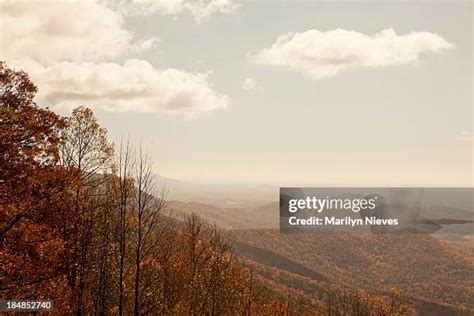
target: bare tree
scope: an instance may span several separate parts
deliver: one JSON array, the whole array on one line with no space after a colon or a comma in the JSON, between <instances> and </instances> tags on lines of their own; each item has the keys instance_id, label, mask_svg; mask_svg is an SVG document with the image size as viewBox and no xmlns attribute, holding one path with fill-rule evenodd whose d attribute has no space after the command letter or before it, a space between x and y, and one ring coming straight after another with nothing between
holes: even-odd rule
<instances>
[{"instance_id":1,"label":"bare tree","mask_svg":"<svg viewBox=\"0 0 474 316\"><path fill-rule=\"evenodd\" d=\"M95 232L97 236L95 240L95 258L92 259L95 266L95 272L97 276L94 280L95 286L91 295L94 302L94 314L106 315L113 301L114 279L114 270L112 266L113 260L114 240L113 236L115 219L117 217L116 208L116 198L112 186L114 179L111 176L102 188L103 192L103 197L101 209L96 219Z\"/></svg>"},{"instance_id":2,"label":"bare tree","mask_svg":"<svg viewBox=\"0 0 474 316\"><path fill-rule=\"evenodd\" d=\"M157 227L159 220L160 211L165 207L165 201L166 189L157 190L152 171L152 164L148 153L144 152L140 143L139 150L136 163L134 176L136 188L135 200L136 226L135 272L134 289L134 315L140 315L141 311L141 278L142 260L145 254L149 253L151 238L152 234L157 233Z\"/></svg>"},{"instance_id":3,"label":"bare tree","mask_svg":"<svg viewBox=\"0 0 474 316\"><path fill-rule=\"evenodd\" d=\"M127 247L128 229L127 220L129 205L129 199L133 191L133 182L131 177L134 166L133 154L128 138L125 144L121 141L119 152L118 151L117 172L118 178L116 182L116 190L118 198L119 224L118 222L118 234L119 252L118 250L119 271L118 288L119 286L118 309L119 315L123 315L124 311L124 288L125 266L125 261L127 253Z\"/></svg>"}]
</instances>

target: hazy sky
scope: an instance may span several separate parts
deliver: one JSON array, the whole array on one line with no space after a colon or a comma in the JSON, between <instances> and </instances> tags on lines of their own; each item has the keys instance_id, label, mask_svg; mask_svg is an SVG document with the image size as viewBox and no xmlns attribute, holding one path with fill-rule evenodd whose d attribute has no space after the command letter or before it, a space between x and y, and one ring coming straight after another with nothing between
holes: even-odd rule
<instances>
[{"instance_id":1,"label":"hazy sky","mask_svg":"<svg viewBox=\"0 0 474 316\"><path fill-rule=\"evenodd\" d=\"M152 153L158 174L180 180L264 182L285 185L400 185L471 186L473 177L472 116L472 2L422 2L294 2L254 1L239 3L224 0L199 2L177 1L135 3L118 2L0 2L0 56L11 65L29 71L41 90L37 101L66 115L75 104L92 107L114 141L129 135L134 142L140 138Z\"/></svg>"}]
</instances>

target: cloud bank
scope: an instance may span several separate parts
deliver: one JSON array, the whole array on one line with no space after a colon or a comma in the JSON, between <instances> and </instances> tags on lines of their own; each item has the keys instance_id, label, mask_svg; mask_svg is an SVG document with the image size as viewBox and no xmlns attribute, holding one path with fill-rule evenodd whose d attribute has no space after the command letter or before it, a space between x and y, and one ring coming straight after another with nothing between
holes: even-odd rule
<instances>
[{"instance_id":1,"label":"cloud bank","mask_svg":"<svg viewBox=\"0 0 474 316\"><path fill-rule=\"evenodd\" d=\"M157 39L153 38L140 42L134 41L132 33L124 28L122 17L109 9L93 1L64 2L60 1L56 2L9 2L2 1L0 5L0 29L2 29L2 37L0 43L2 57L8 60L22 58L31 58L45 64L51 64L62 60L75 61L94 61L106 59L115 59L127 53L136 53L150 48Z\"/></svg>"},{"instance_id":2,"label":"cloud bank","mask_svg":"<svg viewBox=\"0 0 474 316\"><path fill-rule=\"evenodd\" d=\"M145 60L138 59L141 54L152 49L158 42L158 38L153 37L138 41L130 30L125 29L123 16L101 2L91 1L72 1L40 3L29 3L2 1L0 5L0 27L2 34L0 41L0 55L10 66L27 71L39 88L38 102L53 108L70 108L80 105L84 105L113 112L139 112L177 114L189 118L197 117L200 113L226 108L229 102L229 97L214 91L206 73L192 73L176 69L158 69ZM213 8L204 15L213 13Z\"/></svg>"},{"instance_id":3,"label":"cloud bank","mask_svg":"<svg viewBox=\"0 0 474 316\"><path fill-rule=\"evenodd\" d=\"M436 53L454 46L438 34L426 32L412 32L406 35L399 35L392 29L387 29L373 35L367 35L354 31L339 29L323 32L313 29L306 32L282 35L277 38L273 45L257 54L256 59L258 63L269 65L284 66L296 71L304 73L315 79L321 79L333 76L344 70L363 67L380 67L405 64L415 64L420 60L421 56L427 53Z\"/></svg>"},{"instance_id":4,"label":"cloud bank","mask_svg":"<svg viewBox=\"0 0 474 316\"><path fill-rule=\"evenodd\" d=\"M47 104L54 104L56 108L70 109L83 104L94 104L95 108L113 112L127 112L181 114L188 119L194 118L201 113L226 108L228 103L228 97L215 92L207 79L207 74L194 74L175 69L158 70L145 60L128 59L122 64L114 63L72 62L61 62L49 67L44 66L35 62L26 62L31 77L41 88L37 97Z\"/></svg>"}]
</instances>

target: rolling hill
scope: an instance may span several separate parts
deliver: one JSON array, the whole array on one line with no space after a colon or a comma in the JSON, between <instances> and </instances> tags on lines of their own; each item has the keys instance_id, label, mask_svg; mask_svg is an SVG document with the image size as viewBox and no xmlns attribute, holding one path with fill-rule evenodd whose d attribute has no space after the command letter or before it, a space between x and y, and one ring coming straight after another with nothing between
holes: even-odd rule
<instances>
[{"instance_id":1,"label":"rolling hill","mask_svg":"<svg viewBox=\"0 0 474 316\"><path fill-rule=\"evenodd\" d=\"M288 234L280 234L278 230L236 230L230 232L236 252L249 265L276 288L285 289L296 288L308 298L318 300L335 292L339 287L363 290L375 295L386 295L393 288L399 288L406 302L412 306L421 314L437 314L441 315L462 313L468 315L474 312L474 258L465 255L449 244L429 235L369 235L339 234L327 235L310 233Z\"/></svg>"}]
</instances>

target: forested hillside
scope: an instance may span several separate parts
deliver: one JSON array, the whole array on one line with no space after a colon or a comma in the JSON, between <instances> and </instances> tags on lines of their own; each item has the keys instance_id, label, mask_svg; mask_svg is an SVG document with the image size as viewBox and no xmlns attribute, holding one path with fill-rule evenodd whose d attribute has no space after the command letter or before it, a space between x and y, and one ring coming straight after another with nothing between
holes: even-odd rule
<instances>
[{"instance_id":1,"label":"forested hillside","mask_svg":"<svg viewBox=\"0 0 474 316\"><path fill-rule=\"evenodd\" d=\"M398 288L402 294L405 302L422 313L464 312L468 315L474 311L474 262L472 258L460 252L452 246L431 236L422 234L400 235L316 234L312 233L282 234L275 230L236 230L231 233L237 253L247 260L248 264L255 267L261 275L284 288L297 288L308 296L317 299L322 299L335 291L330 287L360 289L372 294L387 295L392 288Z\"/></svg>"},{"instance_id":2,"label":"forested hillside","mask_svg":"<svg viewBox=\"0 0 474 316\"><path fill-rule=\"evenodd\" d=\"M35 104L34 97L37 90L26 73L15 71L0 63L0 171L0 297L4 299L52 299L57 314L224 314L244 314L269 313L283 305L269 297L270 292L256 282L249 271L241 266L235 258L225 235L193 215L186 216L180 225L165 215L167 190L155 185L151 173L151 163L143 148L134 148L126 141L116 146L109 143L105 130L98 123L91 110L80 106L74 110L72 116L64 118Z\"/></svg>"},{"instance_id":3,"label":"forested hillside","mask_svg":"<svg viewBox=\"0 0 474 316\"><path fill-rule=\"evenodd\" d=\"M354 313L362 315L385 315L406 314L408 310L401 301L399 293L394 289L388 298L365 295L342 296L344 305L333 306L317 300L305 299L306 293L280 291L271 280L263 278L235 256L228 234L202 220L196 214L183 214L179 220L168 215L174 210L167 206L167 189L155 182L152 172L152 164L145 148L131 144L127 139L118 144L109 143L106 129L101 127L91 110L85 107L76 108L70 117L61 117L48 109L37 106L34 101L37 90L26 73L11 69L4 63L0 63L0 295L2 299L29 300L48 299L54 301L54 314L99 315L113 314L158 315L166 314L213 315L273 315Z\"/></svg>"}]
</instances>

